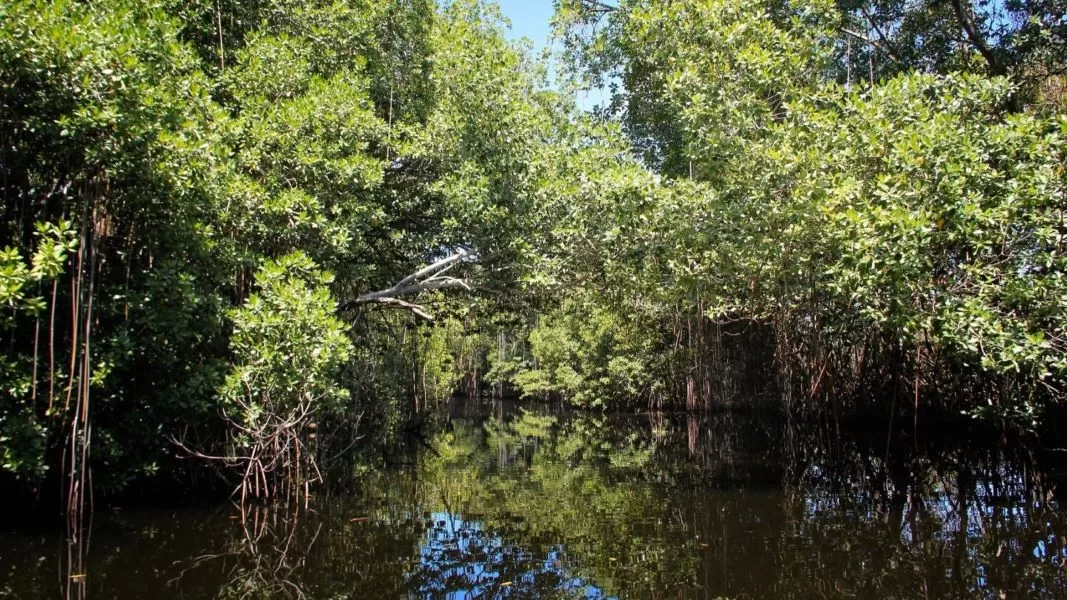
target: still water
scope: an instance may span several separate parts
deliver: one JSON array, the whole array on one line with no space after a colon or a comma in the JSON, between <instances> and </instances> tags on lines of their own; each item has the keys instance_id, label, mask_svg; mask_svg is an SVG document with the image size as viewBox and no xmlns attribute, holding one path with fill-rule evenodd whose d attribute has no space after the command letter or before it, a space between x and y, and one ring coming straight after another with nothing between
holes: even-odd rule
<instances>
[{"instance_id":1,"label":"still water","mask_svg":"<svg viewBox=\"0 0 1067 600\"><path fill-rule=\"evenodd\" d=\"M416 451L389 453L390 468L367 475L359 492L339 499L315 499L309 507L258 506L243 512L230 505L199 511L99 510L90 529L73 544L60 534L36 531L0 533L0 597L113 599L304 598L1067 598L1067 516L1060 497L1065 477L1056 451L1037 451L987 435L952 437L931 430L888 435L887 428L802 427L778 420L730 415L598 415L496 405L444 415Z\"/></svg>"}]
</instances>

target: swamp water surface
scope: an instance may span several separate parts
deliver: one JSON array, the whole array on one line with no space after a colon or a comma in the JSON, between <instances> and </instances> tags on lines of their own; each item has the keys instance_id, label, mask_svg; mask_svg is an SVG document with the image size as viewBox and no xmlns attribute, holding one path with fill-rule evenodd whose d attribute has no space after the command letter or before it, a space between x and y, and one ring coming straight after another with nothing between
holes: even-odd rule
<instances>
[{"instance_id":1,"label":"swamp water surface","mask_svg":"<svg viewBox=\"0 0 1067 600\"><path fill-rule=\"evenodd\" d=\"M68 543L62 533L0 532L0 597L113 599L310 598L1067 598L1067 515L1062 504L1063 474L1045 454L980 436L948 438L928 432L900 438L882 431L847 432L730 415L597 415L495 407L489 410L450 415L418 451L391 456L392 467L368 477L359 496L314 500L308 510L260 506L242 513L230 504L211 510L155 511L99 511L78 544Z\"/></svg>"}]
</instances>

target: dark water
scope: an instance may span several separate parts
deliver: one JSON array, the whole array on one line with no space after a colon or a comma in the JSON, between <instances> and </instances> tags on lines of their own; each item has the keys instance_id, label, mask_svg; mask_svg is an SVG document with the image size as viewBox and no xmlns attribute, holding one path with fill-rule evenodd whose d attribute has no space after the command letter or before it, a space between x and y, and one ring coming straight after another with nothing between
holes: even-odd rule
<instances>
[{"instance_id":1,"label":"dark water","mask_svg":"<svg viewBox=\"0 0 1067 600\"><path fill-rule=\"evenodd\" d=\"M1067 598L1067 524L1060 497L1064 479L1055 452L1039 452L982 434L951 437L932 431L888 436L885 428L852 431L733 416L556 414L498 408L493 415L452 415L419 452L391 455L394 468L369 476L360 495L312 502L310 508L258 507L243 513L229 505L206 511L97 513L92 528L73 545L60 533L0 533L0 598L324 598Z\"/></svg>"}]
</instances>

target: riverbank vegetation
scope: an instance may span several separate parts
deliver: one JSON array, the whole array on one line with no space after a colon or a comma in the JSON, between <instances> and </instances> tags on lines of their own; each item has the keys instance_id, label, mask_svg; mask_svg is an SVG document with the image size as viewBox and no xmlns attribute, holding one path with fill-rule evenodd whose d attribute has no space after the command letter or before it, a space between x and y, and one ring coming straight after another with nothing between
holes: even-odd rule
<instances>
[{"instance_id":1,"label":"riverbank vegetation","mask_svg":"<svg viewBox=\"0 0 1067 600\"><path fill-rule=\"evenodd\" d=\"M547 65L521 44L508 43L497 7L477 1L209 2L28 2L0 7L0 187L4 200L0 261L0 468L31 495L60 488L72 509L155 476L188 481L208 464L254 497L305 489L356 443L385 443L458 388L546 396L593 408L642 407L704 409L764 401L791 412L963 413L1043 431L1053 427L1067 376L1065 100L1067 37L1064 9L1053 1L923 2L559 0L556 19L563 82L549 82ZM612 89L610 103L588 115L576 109L570 90L591 86Z\"/></svg>"}]
</instances>

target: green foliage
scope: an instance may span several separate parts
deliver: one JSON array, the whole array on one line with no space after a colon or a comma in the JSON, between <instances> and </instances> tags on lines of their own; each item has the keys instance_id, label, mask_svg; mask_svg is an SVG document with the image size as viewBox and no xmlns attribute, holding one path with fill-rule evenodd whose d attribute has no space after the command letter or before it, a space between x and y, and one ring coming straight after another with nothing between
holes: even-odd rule
<instances>
[{"instance_id":1,"label":"green foliage","mask_svg":"<svg viewBox=\"0 0 1067 600\"><path fill-rule=\"evenodd\" d=\"M777 325L781 360L800 355L808 365L828 364L838 378L858 377L856 355L883 356L896 362L909 353L928 357L911 365L911 379L937 388L943 372L921 372L931 365L1025 382L1023 390L996 410L1032 421L1047 399L1064 393L1065 365L1062 210L1065 186L1062 115L1016 111L1019 88L1009 80L979 75L902 75L858 85L858 74L840 73L842 41L857 14L894 15L888 4L864 14L866 3L736 3L692 0L668 4L633 1L604 12L580 2L560 2L556 21L566 40L572 69L595 78L621 78L611 107L646 162L665 177L650 180L639 202L618 196L634 166L578 167L602 175L597 188L612 201L601 205L574 187L556 188L561 201L544 203L551 223L539 270L550 284L586 291L587 312L607 310L640 317L649 326L669 333L673 308L688 305L713 320L754 319ZM916 43L936 44L948 21L885 28ZM961 67L917 48L914 65L929 59L937 71ZM985 413L986 399L971 397L961 408ZM1012 41L1004 36L995 52L1007 58ZM1050 13L1036 2L1017 9ZM806 386L818 387L818 366ZM907 7L906 21L924 9Z\"/></svg>"},{"instance_id":2,"label":"green foliage","mask_svg":"<svg viewBox=\"0 0 1067 600\"><path fill-rule=\"evenodd\" d=\"M196 57L178 42L173 21L152 6L125 3L19 2L4 6L0 34L0 70L3 74L0 126L7 147L3 166L5 213L0 228L28 256L34 222L67 223L63 242L36 250L60 260L58 245L78 246L81 256L61 273L50 267L55 286L33 292L45 300L36 315L23 315L4 333L6 354L29 380L30 396L5 395L1 401L41 427L45 442L34 446L38 463L56 467L73 407L69 392L89 378L96 400L94 429L103 441L98 447L97 489L115 489L135 474L152 470L165 445L159 426L172 430L176 414L197 422L213 385L199 383L211 378L213 343L222 319L210 317L218 301L210 286L214 283L197 220L208 203L203 183L212 154L206 79L196 71Z\"/></svg>"},{"instance_id":3,"label":"green foliage","mask_svg":"<svg viewBox=\"0 0 1067 600\"><path fill-rule=\"evenodd\" d=\"M514 381L523 393L529 395L559 396L577 405L603 408L610 400L623 401L648 395L655 384L655 354L652 347L656 339L654 332L643 328L633 321L601 307L574 299L566 301L559 309L541 317L540 322L529 334L530 353L533 363L528 368L515 376Z\"/></svg>"},{"instance_id":4,"label":"green foliage","mask_svg":"<svg viewBox=\"0 0 1067 600\"><path fill-rule=\"evenodd\" d=\"M57 223L36 223L35 234L37 245L28 264L23 258L17 248L7 247L0 251L0 304L17 311L27 311L30 315L38 316L44 307L44 300L39 297L28 296L27 285L51 282L61 275L70 255L77 249L76 233L69 221L62 220ZM5 326L13 324L13 320L6 316Z\"/></svg>"},{"instance_id":5,"label":"green foliage","mask_svg":"<svg viewBox=\"0 0 1067 600\"><path fill-rule=\"evenodd\" d=\"M907 338L928 337L942 347L992 372L1025 371L1028 378L1062 380L1067 373L1062 355L1067 348L1055 332L1063 330L1063 240L1058 228L1067 181L1063 174L1065 119L1042 119L1027 115L1000 116L997 111L1009 89L1001 82L966 78L909 77L893 80L866 95L844 98L837 115L824 113L806 123L801 140L820 140L820 156L806 155L812 161L810 187L825 194L816 207L826 218L831 261L824 267L828 289L864 317Z\"/></svg>"},{"instance_id":6,"label":"green foliage","mask_svg":"<svg viewBox=\"0 0 1067 600\"><path fill-rule=\"evenodd\" d=\"M1057 7L1039 0L1004 5L1026 21L1001 21L984 2L971 6L978 36L948 44L962 17L930 4L691 0L669 3L629 0L606 12L590 11L590 2L559 1L557 20L574 82L617 83L611 107L581 116L564 93L547 89L547 67L506 41L501 13L491 2L414 0L319 2L50 2L22 0L0 7L0 122L4 249L0 254L4 471L26 477L53 474L69 437L76 389L90 403L97 485L109 491L161 469L171 436L224 443L219 410L243 402L273 418L306 401L329 411L339 427L369 408L394 432L405 413L445 396L474 372L515 381L528 393L561 394L582 405L603 406L612 398L671 393L665 376L688 382L696 347L681 347L680 318L751 319L775 323L790 343L819 358L846 366L856 345L875 338L900 354L921 350L936 363L1039 383L1058 395L1065 379L1063 249L1064 121L1050 95L1064 53ZM479 282L480 291L421 295L442 317L432 330L380 305L345 303L353 327L342 332L329 303L389 287L442 255L462 249L475 257L448 274ZM1037 414L1037 397L999 408L1020 415ZM523 327L538 311L544 316L527 341ZM872 39L849 46L864 21ZM898 54L889 68L872 49ZM871 65L866 79L857 76L863 58Z\"/></svg>"},{"instance_id":7,"label":"green foliage","mask_svg":"<svg viewBox=\"0 0 1067 600\"><path fill-rule=\"evenodd\" d=\"M247 425L255 422L264 411L280 414L289 413L306 404L312 404L315 411L327 412L338 409L348 397L347 391L337 385L336 373L349 357L351 344L344 325L334 317L335 303L326 287L333 277L322 271L303 253L295 253L265 263L256 274L256 283L259 291L248 298L242 307L232 312L234 330L231 340L234 368L219 392L225 405L243 405L246 411L241 420Z\"/></svg>"},{"instance_id":8,"label":"green foliage","mask_svg":"<svg viewBox=\"0 0 1067 600\"><path fill-rule=\"evenodd\" d=\"M58 466L71 421L69 394L88 380L97 489L112 491L155 471L173 454L168 437L209 449L223 443L225 428L218 409L270 396L282 412L297 398L312 398L347 418L377 404L401 403L425 372L430 396L443 396L469 360L445 363L453 338L442 333L425 344L396 344L390 318L367 306L354 316L361 341L344 353L328 298L347 299L391 285L449 248L476 251L483 263L466 267L492 284L513 282L518 274L500 268L515 256L528 221L526 163L561 120L555 95L538 92L543 70L505 42L498 11L480 2L457 2L440 9L429 1L131 3L115 0L98 3L20 1L0 7L0 136L5 140L2 193L4 197L2 287L3 318L5 450L33 460L6 461L8 472L43 474L43 465ZM33 237L37 222L62 224L63 232ZM339 385L342 365L355 396L346 401ZM75 268L57 269L75 248L82 250ZM329 324L320 337L308 337L315 325ZM317 267L338 277L319 277Z\"/></svg>"}]
</instances>

